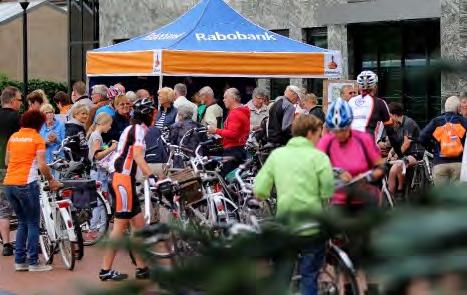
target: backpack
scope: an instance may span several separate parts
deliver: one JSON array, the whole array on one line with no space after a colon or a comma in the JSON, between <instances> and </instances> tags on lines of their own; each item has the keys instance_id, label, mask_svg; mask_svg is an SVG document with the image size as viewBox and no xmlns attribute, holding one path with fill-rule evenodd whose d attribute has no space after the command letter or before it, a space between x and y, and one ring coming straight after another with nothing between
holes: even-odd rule
<instances>
[{"instance_id":1,"label":"backpack","mask_svg":"<svg viewBox=\"0 0 467 295\"><path fill-rule=\"evenodd\" d=\"M455 158L460 156L463 152L463 144L461 139L464 137L466 131L464 127L459 123L454 124L450 121L445 118L445 124L437 127L433 133L433 136L440 145L440 157L449 158Z\"/></svg>"}]
</instances>

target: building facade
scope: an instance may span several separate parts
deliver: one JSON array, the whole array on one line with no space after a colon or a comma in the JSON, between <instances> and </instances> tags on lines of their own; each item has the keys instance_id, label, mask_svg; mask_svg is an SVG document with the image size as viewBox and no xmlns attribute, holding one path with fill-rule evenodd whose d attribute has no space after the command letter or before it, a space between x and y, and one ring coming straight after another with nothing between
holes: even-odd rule
<instances>
[{"instance_id":1,"label":"building facade","mask_svg":"<svg viewBox=\"0 0 467 295\"><path fill-rule=\"evenodd\" d=\"M368 69L377 72L380 78L380 95L389 101L402 101L410 113L422 123L440 111L441 98L467 90L467 78L461 74L440 71L438 65L441 60L458 63L467 60L467 0L272 0L225 0L236 10L257 24L276 32L313 45L341 51L344 59L344 79L354 79L361 70ZM162 0L126 0L123 8L121 0L100 0L100 46L105 46L143 34L171 22L197 3L197 0L174 1ZM322 94L322 81L313 79L274 79L257 81L260 84L269 87L273 96L278 94L283 90L283 86L290 83L301 85L318 94Z\"/></svg>"}]
</instances>

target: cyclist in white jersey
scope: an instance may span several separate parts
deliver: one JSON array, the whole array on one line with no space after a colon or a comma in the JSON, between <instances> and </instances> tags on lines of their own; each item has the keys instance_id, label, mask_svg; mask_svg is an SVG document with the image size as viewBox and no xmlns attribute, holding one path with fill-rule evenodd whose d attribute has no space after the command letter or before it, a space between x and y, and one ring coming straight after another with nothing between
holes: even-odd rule
<instances>
[{"instance_id":1,"label":"cyclist in white jersey","mask_svg":"<svg viewBox=\"0 0 467 295\"><path fill-rule=\"evenodd\" d=\"M378 80L377 75L371 71L363 71L358 75L357 80L358 86L359 84L360 95L354 97L349 100L349 104L352 109L354 119L350 128L354 129L375 135L375 131L380 124L381 121L385 126L392 125L392 123L388 107L384 100L376 97Z\"/></svg>"}]
</instances>

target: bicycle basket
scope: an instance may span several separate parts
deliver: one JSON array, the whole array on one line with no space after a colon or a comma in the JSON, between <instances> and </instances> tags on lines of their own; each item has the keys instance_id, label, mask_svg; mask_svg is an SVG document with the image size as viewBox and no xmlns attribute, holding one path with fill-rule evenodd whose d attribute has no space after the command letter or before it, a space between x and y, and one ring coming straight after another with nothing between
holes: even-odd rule
<instances>
[{"instance_id":1,"label":"bicycle basket","mask_svg":"<svg viewBox=\"0 0 467 295\"><path fill-rule=\"evenodd\" d=\"M184 200L189 204L196 202L202 199L203 196L201 190L201 186L198 180L195 180L197 176L191 168L189 168L182 170L173 172L168 176L179 183L190 179L194 180L189 182L180 185L180 197Z\"/></svg>"},{"instance_id":2,"label":"bicycle basket","mask_svg":"<svg viewBox=\"0 0 467 295\"><path fill-rule=\"evenodd\" d=\"M93 180L63 180L64 188L71 188L73 192L71 199L73 204L77 209L81 209L92 208L97 206L97 193L96 182Z\"/></svg>"}]
</instances>

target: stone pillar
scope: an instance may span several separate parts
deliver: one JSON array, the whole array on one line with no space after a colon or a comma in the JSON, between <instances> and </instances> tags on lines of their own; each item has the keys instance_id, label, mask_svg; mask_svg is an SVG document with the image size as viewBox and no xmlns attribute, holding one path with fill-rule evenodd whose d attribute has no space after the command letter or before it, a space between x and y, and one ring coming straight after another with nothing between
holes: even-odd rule
<instances>
[{"instance_id":1,"label":"stone pillar","mask_svg":"<svg viewBox=\"0 0 467 295\"><path fill-rule=\"evenodd\" d=\"M328 49L334 50L338 50L341 52L342 58L343 70L343 74L342 79L348 79L348 61L349 63L348 56L348 46L347 29L347 25L329 25L328 28Z\"/></svg>"},{"instance_id":2,"label":"stone pillar","mask_svg":"<svg viewBox=\"0 0 467 295\"><path fill-rule=\"evenodd\" d=\"M467 32L467 4L467 0L441 0L441 41L441 58L443 61L455 64L463 63L467 63ZM441 76L441 101L443 102L446 97L459 94L459 92L467 90L467 79L464 73L459 73L443 72Z\"/></svg>"},{"instance_id":3,"label":"stone pillar","mask_svg":"<svg viewBox=\"0 0 467 295\"><path fill-rule=\"evenodd\" d=\"M260 87L266 89L269 93L271 90L271 83L270 79L257 79L257 87Z\"/></svg>"},{"instance_id":4,"label":"stone pillar","mask_svg":"<svg viewBox=\"0 0 467 295\"><path fill-rule=\"evenodd\" d=\"M291 27L289 31L289 38L297 40L301 42L303 41L303 32L301 28L297 27ZM300 87L306 87L305 82L306 84L306 80L302 78L291 78L290 81L290 85L294 85Z\"/></svg>"}]
</instances>

